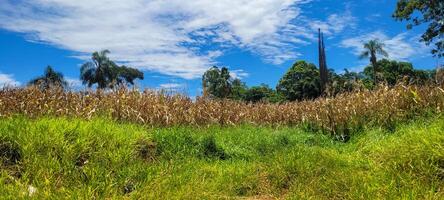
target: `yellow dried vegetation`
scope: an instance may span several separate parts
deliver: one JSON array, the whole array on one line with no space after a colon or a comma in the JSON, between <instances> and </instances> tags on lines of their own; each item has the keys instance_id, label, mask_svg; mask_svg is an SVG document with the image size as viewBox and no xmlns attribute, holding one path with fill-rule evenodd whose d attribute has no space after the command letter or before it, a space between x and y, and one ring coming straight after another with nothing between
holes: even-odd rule
<instances>
[{"instance_id":1,"label":"yellow dried vegetation","mask_svg":"<svg viewBox=\"0 0 444 200\"><path fill-rule=\"evenodd\" d=\"M262 125L307 125L334 135L351 133L363 127L371 125L385 126L401 120L407 120L425 113L442 113L444 106L444 90L437 86L398 85L391 88L384 86L372 91L364 90L341 94L331 98L320 98L316 100L275 104L269 104L265 103L253 104L228 100L213 100L202 98L194 100L182 95L168 95L164 93L147 90L141 91L124 88L111 91L66 91L56 88L42 91L34 87L18 88L4 88L0 90L0 116L24 115L33 118L44 116L55 116L78 117L89 119L96 116L103 116L122 121L128 121L153 126L195 125L202 126L217 124L226 125L236 125L246 123Z\"/></svg>"}]
</instances>

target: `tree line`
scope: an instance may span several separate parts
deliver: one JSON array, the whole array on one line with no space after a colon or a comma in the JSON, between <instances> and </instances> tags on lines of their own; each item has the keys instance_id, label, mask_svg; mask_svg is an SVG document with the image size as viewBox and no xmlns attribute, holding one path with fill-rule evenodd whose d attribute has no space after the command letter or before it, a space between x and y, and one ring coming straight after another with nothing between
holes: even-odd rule
<instances>
[{"instance_id":1,"label":"tree line","mask_svg":"<svg viewBox=\"0 0 444 200\"><path fill-rule=\"evenodd\" d=\"M382 82L390 86L392 86L399 82L411 84L422 84L431 83L444 84L444 70L440 69L434 70L422 70L414 69L412 63L383 59L378 61L377 56L388 57L388 53L384 50L384 44L376 40L372 40L364 44L365 51L360 55L360 58L369 58L370 64L361 72L351 72L345 69L343 74L337 74L326 67L325 46L321 32L319 35L319 70L314 64L303 61L296 62L284 75L274 90L267 85L263 84L259 86L247 87L245 83L238 79L232 79L227 68L223 67L219 70L217 67L213 67L204 74L202 80L203 84L204 96L212 98L228 98L236 100L241 100L249 102L257 102L262 101L273 102L292 101L317 98L322 95L335 95L342 92L348 92L358 89L371 89ZM429 45L434 44L431 54L439 58L444 56L444 1L440 0L398 0L396 9L392 16L395 20L408 22L407 29L411 29L415 26L419 26L426 23L428 27L421 37L421 41Z\"/></svg>"},{"instance_id":2,"label":"tree line","mask_svg":"<svg viewBox=\"0 0 444 200\"><path fill-rule=\"evenodd\" d=\"M134 85L134 80L139 79L144 80L144 73L136 69L122 65L120 66L113 61L107 56L111 52L108 50L101 51L92 53L91 62L87 62L82 65L80 71L80 79L84 85L90 87L95 86L100 89L112 89L119 86L130 85ZM27 84L36 86L43 90L55 87L65 88L68 86L68 82L64 78L63 74L54 70L51 66L48 66L43 75L32 80Z\"/></svg>"},{"instance_id":3,"label":"tree line","mask_svg":"<svg viewBox=\"0 0 444 200\"><path fill-rule=\"evenodd\" d=\"M333 96L341 93L364 89L372 89L381 82L391 87L400 82L412 84L442 83L444 75L444 70L423 70L415 69L411 63L385 59L377 60L378 56L388 57L387 53L384 49L384 44L375 39L363 44L365 51L361 53L360 58L369 58L370 64L361 72L353 72L346 69L339 74L330 69L326 68L327 72L324 79L320 69L315 64L304 61L298 61L292 65L279 81L275 89L265 84L249 87L241 80L230 76L229 69L225 67L219 68L214 66L205 72L202 78L203 96L215 99L230 99L254 103L261 102L279 103L277 102L308 100L317 98L324 95ZM133 85L135 80L144 78L144 74L138 70L124 65L119 66L107 56L111 52L107 50L92 53L91 61L83 64L80 70L80 80L89 87L95 86L100 89L113 88L125 85ZM56 71L48 65L43 75L30 81L28 85L35 85L43 90L56 86L66 88L68 84L62 73ZM319 55L325 57L325 52L321 49ZM324 59L320 59L320 64L326 65Z\"/></svg>"},{"instance_id":4,"label":"tree line","mask_svg":"<svg viewBox=\"0 0 444 200\"><path fill-rule=\"evenodd\" d=\"M344 73L339 74L330 69L327 69L326 78L323 78L321 67L318 68L315 64L304 61L298 61L292 65L279 81L275 89L271 88L267 84L262 84L258 86L248 87L245 83L238 79L233 79L230 75L228 68L224 67L220 69L216 66L211 68L204 74L202 79L204 96L216 99L222 99L224 98L255 103L258 102L269 102L274 103L288 101L295 101L315 99L321 96L332 96L342 93L365 89L373 89L379 84L385 84L389 86L393 86L398 83L402 82L406 84L431 84L438 83L442 84L443 70L425 70L415 69L411 63L385 59L377 60L378 56L388 57L388 53L384 49L384 44L375 39L363 44L365 51L360 55L360 59L369 58L371 64L364 68L363 72L354 72L344 69ZM325 57L325 53L321 50L320 57ZM321 58L320 59L320 66L326 61ZM326 82L324 87L323 81Z\"/></svg>"}]
</instances>

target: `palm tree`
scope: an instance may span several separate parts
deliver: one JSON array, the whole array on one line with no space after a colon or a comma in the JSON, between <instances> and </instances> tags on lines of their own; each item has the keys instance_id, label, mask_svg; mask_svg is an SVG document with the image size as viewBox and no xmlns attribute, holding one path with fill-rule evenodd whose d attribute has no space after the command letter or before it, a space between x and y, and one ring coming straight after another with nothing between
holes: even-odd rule
<instances>
[{"instance_id":1,"label":"palm tree","mask_svg":"<svg viewBox=\"0 0 444 200\"><path fill-rule=\"evenodd\" d=\"M48 89L52 87L60 87L65 88L68 84L66 80L65 81L63 74L59 72L56 72L51 66L47 66L45 70L44 75L36 78L30 81L29 81L28 85L35 85L39 87L39 88L43 90Z\"/></svg>"},{"instance_id":2,"label":"palm tree","mask_svg":"<svg viewBox=\"0 0 444 200\"><path fill-rule=\"evenodd\" d=\"M374 72L373 76L375 85L377 84L377 54L381 55L385 57L388 57L388 53L383 49L384 45L383 43L379 42L379 40L375 39L377 40L371 40L363 45L365 50L361 53L360 58L362 59L370 57L370 61L373 67L373 72Z\"/></svg>"},{"instance_id":3,"label":"palm tree","mask_svg":"<svg viewBox=\"0 0 444 200\"><path fill-rule=\"evenodd\" d=\"M80 78L83 82L83 84L87 84L89 88L90 87L95 84L98 83L98 88L103 89L111 85L113 80L111 80L113 76L112 70L117 65L106 56L111 52L108 50L104 50L99 52L94 52L92 55L92 62L88 62L82 65L80 72Z\"/></svg>"},{"instance_id":4,"label":"palm tree","mask_svg":"<svg viewBox=\"0 0 444 200\"><path fill-rule=\"evenodd\" d=\"M80 72L80 78L83 82L83 84L87 84L89 88L90 87L95 84L98 84L98 88L103 89L108 88L112 88L116 85L127 83L133 85L135 79L143 79L144 77L142 72L136 69L124 66L119 66L114 62L106 56L111 52L108 50L104 50L99 52L94 52L92 55L92 62L88 62L82 65Z\"/></svg>"}]
</instances>

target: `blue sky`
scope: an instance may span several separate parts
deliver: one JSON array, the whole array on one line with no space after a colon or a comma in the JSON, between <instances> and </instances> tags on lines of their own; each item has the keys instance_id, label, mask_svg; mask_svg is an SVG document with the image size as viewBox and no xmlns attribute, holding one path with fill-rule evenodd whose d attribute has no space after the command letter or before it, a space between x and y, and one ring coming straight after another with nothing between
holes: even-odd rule
<instances>
[{"instance_id":1,"label":"blue sky","mask_svg":"<svg viewBox=\"0 0 444 200\"><path fill-rule=\"evenodd\" d=\"M418 41L421 34L425 29L423 25L407 32L405 23L394 21L391 15L396 6L396 0L355 0L351 1L329 0L200 0L187 1L179 0L22 0L0 0L0 84L25 85L28 80L41 74L46 66L50 65L64 74L74 88L82 88L78 79L81 64L87 61L91 52L106 49L111 51L110 57L120 63L141 69L145 74L145 79L136 83L141 87L174 89L195 97L201 93L201 76L204 71L213 65L229 67L235 77L239 77L250 86L264 83L274 87L286 70L297 60L305 60L317 64L317 29L321 27L326 36L328 66L339 72L346 68L357 72L368 64L368 60L360 60L356 57L362 49L362 42L377 38L384 42L391 59L407 61L412 62L416 68L429 69L435 68L440 61L430 55L430 49Z\"/></svg>"}]
</instances>

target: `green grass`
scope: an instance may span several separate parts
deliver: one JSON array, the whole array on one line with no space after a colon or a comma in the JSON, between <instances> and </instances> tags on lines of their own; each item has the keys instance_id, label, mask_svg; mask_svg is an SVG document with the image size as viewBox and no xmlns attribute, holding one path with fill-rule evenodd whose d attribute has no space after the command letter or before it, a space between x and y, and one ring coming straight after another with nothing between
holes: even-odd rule
<instances>
[{"instance_id":1,"label":"green grass","mask_svg":"<svg viewBox=\"0 0 444 200\"><path fill-rule=\"evenodd\" d=\"M85 120L61 118L44 118L33 120L21 117L0 120L0 199L29 198L29 186L36 188L31 198L42 199L214 199L408 199L444 199L444 119L439 117L399 126L393 133L379 129L369 130L353 136L349 142L344 143L333 140L327 136L305 132L300 128L280 127L257 127L249 125L232 127L209 127L205 128L187 127L161 128L145 128L137 125L116 123L106 119Z\"/></svg>"}]
</instances>

